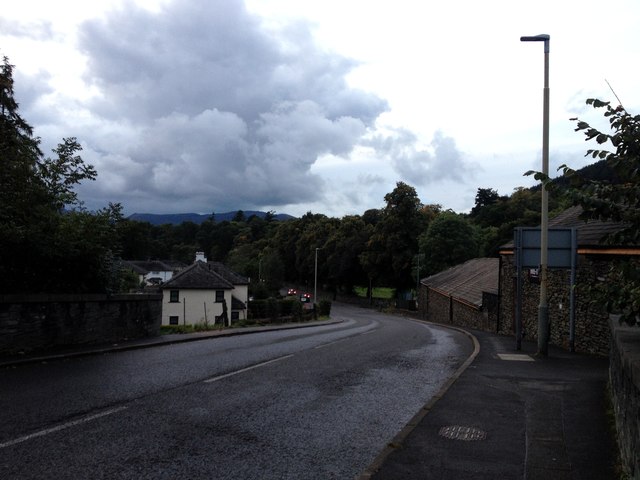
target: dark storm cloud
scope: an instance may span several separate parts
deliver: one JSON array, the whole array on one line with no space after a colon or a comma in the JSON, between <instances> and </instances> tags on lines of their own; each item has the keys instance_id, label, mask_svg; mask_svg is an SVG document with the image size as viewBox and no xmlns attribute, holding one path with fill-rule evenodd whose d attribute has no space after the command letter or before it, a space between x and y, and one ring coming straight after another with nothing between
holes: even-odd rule
<instances>
[{"instance_id":1,"label":"dark storm cloud","mask_svg":"<svg viewBox=\"0 0 640 480\"><path fill-rule=\"evenodd\" d=\"M98 170L99 180L93 187L96 196L113 197L129 208L163 211L191 210L204 211L300 203L321 199L325 183L309 169L322 154L347 155L387 106L385 101L373 95L347 87L345 76L356 66L351 60L317 49L304 22L277 33L265 31L258 18L249 14L241 2L199 0L169 4L161 13L153 13L130 4L100 20L88 21L81 30L80 45L88 60L87 81L96 86L103 95L86 106L119 133L112 133L112 144L98 146L105 131L88 132L88 154ZM104 170L109 181L100 181Z\"/></svg>"}]
</instances>

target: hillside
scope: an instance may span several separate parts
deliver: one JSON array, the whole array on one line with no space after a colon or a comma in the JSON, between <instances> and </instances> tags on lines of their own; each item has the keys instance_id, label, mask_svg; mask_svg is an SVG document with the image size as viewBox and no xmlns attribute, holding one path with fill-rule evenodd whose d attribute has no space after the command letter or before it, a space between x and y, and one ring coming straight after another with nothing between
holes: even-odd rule
<instances>
[{"instance_id":1,"label":"hillside","mask_svg":"<svg viewBox=\"0 0 640 480\"><path fill-rule=\"evenodd\" d=\"M210 218L211 214L184 213L176 214L161 214L139 213L135 213L126 218L132 220L142 222L147 222L153 225L161 225L165 224L178 225L184 222L191 222L199 224ZM219 213L214 214L214 222L230 221L237 215L238 211ZM246 219L254 215L260 218L265 218L268 213L259 211L242 211ZM283 221L293 219L293 216L286 214L274 214L273 219Z\"/></svg>"}]
</instances>

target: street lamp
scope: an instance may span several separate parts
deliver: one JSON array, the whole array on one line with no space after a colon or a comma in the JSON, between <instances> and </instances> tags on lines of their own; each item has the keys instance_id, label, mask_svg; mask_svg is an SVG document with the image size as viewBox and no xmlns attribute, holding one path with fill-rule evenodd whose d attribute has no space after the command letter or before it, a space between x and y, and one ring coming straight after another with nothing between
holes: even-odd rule
<instances>
[{"instance_id":1,"label":"street lamp","mask_svg":"<svg viewBox=\"0 0 640 480\"><path fill-rule=\"evenodd\" d=\"M548 252L548 192L543 179L541 193L541 209L540 272L540 298L538 310L538 355L547 356L548 352L549 332L549 316L547 298L547 274ZM524 42L544 42L544 77L543 100L543 126L542 171L544 177L548 179L549 169L549 52L550 36L545 34L534 36L524 36L519 39Z\"/></svg>"},{"instance_id":2,"label":"street lamp","mask_svg":"<svg viewBox=\"0 0 640 480\"><path fill-rule=\"evenodd\" d=\"M315 250L315 259L314 280L314 295L313 299L314 305L316 304L317 294L317 281L318 261L318 252L321 248L317 247Z\"/></svg>"}]
</instances>

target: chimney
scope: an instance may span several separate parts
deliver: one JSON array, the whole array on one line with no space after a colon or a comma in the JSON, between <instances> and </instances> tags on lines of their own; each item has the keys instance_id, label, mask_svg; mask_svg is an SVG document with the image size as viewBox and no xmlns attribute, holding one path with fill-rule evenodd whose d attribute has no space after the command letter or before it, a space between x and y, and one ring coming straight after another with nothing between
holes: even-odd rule
<instances>
[{"instance_id":1,"label":"chimney","mask_svg":"<svg viewBox=\"0 0 640 480\"><path fill-rule=\"evenodd\" d=\"M205 263L207 262L207 259L204 253L205 252L199 251L195 253L195 262L201 261Z\"/></svg>"}]
</instances>

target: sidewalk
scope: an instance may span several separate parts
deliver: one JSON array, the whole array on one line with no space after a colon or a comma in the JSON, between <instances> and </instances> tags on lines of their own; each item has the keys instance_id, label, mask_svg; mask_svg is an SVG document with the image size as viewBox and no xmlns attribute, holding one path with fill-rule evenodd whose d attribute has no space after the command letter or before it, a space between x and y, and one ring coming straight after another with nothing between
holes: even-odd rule
<instances>
[{"instance_id":1,"label":"sidewalk","mask_svg":"<svg viewBox=\"0 0 640 480\"><path fill-rule=\"evenodd\" d=\"M479 343L479 354L437 401L428 404L416 426L405 428L360 478L381 480L444 479L465 480L469 479L506 480L512 479L541 480L587 479L602 480L617 478L613 467L616 456L615 440L609 429L605 412L607 407L608 359L574 354L551 347L547 359L533 359L536 344L524 343L522 352L515 351L515 341L511 338L472 330Z\"/></svg>"},{"instance_id":2,"label":"sidewalk","mask_svg":"<svg viewBox=\"0 0 640 480\"><path fill-rule=\"evenodd\" d=\"M0 368L35 363L59 360L77 357L102 354L121 351L149 348L164 345L202 340L215 337L233 336L273 330L284 330L342 323L336 320L319 320L296 323L285 323L262 326L244 327L237 327L220 330L215 330L182 334L167 334L154 337L132 340L127 340L116 343L78 346L31 354L6 356L0 356Z\"/></svg>"}]
</instances>

